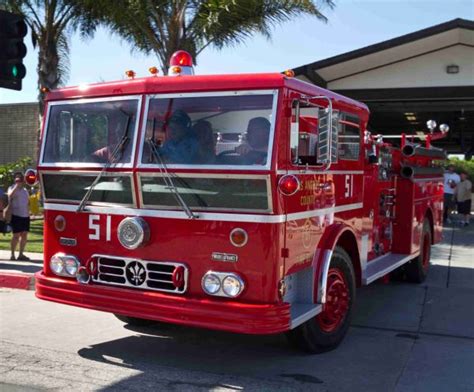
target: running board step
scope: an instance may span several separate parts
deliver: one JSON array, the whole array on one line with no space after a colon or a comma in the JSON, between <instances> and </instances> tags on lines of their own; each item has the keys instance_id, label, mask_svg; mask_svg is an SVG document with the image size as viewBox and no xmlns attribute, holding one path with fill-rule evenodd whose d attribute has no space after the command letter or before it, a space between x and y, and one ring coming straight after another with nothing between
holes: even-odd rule
<instances>
[{"instance_id":1,"label":"running board step","mask_svg":"<svg viewBox=\"0 0 474 392\"><path fill-rule=\"evenodd\" d=\"M418 252L410 255L405 254L401 254L389 253L367 262L366 268L363 272L362 282L365 286L380 278L416 257L418 256Z\"/></svg>"},{"instance_id":2,"label":"running board step","mask_svg":"<svg viewBox=\"0 0 474 392\"><path fill-rule=\"evenodd\" d=\"M312 304L296 303L292 303L290 311L291 315L291 322L290 329L293 329L320 313L322 310L322 304Z\"/></svg>"}]
</instances>

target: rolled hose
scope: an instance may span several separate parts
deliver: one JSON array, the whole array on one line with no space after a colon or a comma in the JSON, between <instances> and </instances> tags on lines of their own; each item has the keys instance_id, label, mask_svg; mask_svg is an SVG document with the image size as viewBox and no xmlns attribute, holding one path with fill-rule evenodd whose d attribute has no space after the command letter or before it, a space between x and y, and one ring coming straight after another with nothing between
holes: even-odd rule
<instances>
[{"instance_id":1,"label":"rolled hose","mask_svg":"<svg viewBox=\"0 0 474 392\"><path fill-rule=\"evenodd\" d=\"M406 157L425 157L433 159L437 159L441 160L446 159L446 151L442 149L431 147L433 148L426 148L416 144L409 143L405 145L402 149L402 154Z\"/></svg>"},{"instance_id":2,"label":"rolled hose","mask_svg":"<svg viewBox=\"0 0 474 392\"><path fill-rule=\"evenodd\" d=\"M402 166L400 174L403 178L411 179L423 176L443 177L444 172L443 168L439 167L429 167L409 166Z\"/></svg>"}]
</instances>

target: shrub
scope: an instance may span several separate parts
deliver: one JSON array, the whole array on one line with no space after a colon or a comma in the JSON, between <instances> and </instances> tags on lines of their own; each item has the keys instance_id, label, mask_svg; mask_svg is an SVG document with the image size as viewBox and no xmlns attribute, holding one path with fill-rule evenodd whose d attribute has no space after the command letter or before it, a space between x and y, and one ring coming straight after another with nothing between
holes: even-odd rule
<instances>
[{"instance_id":1,"label":"shrub","mask_svg":"<svg viewBox=\"0 0 474 392\"><path fill-rule=\"evenodd\" d=\"M455 170L458 174L460 171L464 171L468 174L470 181L474 183L474 161L470 161L462 160L458 158L452 158L447 161L446 162L446 166L450 164L452 164L455 168Z\"/></svg>"},{"instance_id":2,"label":"shrub","mask_svg":"<svg viewBox=\"0 0 474 392\"><path fill-rule=\"evenodd\" d=\"M15 162L0 165L0 186L5 192L9 186L13 184L14 179L13 177L14 173L18 171L25 172L25 170L33 166L33 159L29 157L24 157Z\"/></svg>"}]
</instances>

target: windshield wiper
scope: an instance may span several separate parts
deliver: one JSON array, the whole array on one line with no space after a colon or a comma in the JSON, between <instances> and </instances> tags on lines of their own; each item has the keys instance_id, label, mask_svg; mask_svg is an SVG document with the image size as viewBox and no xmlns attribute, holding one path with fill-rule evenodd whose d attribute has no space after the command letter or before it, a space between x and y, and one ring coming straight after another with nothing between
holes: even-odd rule
<instances>
[{"instance_id":1,"label":"windshield wiper","mask_svg":"<svg viewBox=\"0 0 474 392\"><path fill-rule=\"evenodd\" d=\"M90 198L95 186L97 185L103 175L112 165L116 163L120 160L123 155L124 151L129 140L128 134L129 130L130 119L130 115L127 115L126 127L125 128L124 133L121 139L117 144L112 152L109 160L97 176L91 185L82 199L76 211L76 212L80 212L84 211L86 204Z\"/></svg>"},{"instance_id":2,"label":"windshield wiper","mask_svg":"<svg viewBox=\"0 0 474 392\"><path fill-rule=\"evenodd\" d=\"M157 160L159 164L159 170L161 174L166 186L172 193L178 203L182 208L187 215L189 219L195 219L199 217L191 210L182 197L175 185L172 177L168 171L165 163L155 143L152 139L147 139L150 149L153 154Z\"/></svg>"}]
</instances>

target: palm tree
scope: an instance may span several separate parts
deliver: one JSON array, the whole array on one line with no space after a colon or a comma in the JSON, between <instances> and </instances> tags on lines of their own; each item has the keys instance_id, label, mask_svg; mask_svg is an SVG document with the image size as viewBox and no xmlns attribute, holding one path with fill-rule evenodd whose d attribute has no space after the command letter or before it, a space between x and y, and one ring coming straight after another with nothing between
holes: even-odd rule
<instances>
[{"instance_id":1,"label":"palm tree","mask_svg":"<svg viewBox=\"0 0 474 392\"><path fill-rule=\"evenodd\" d=\"M259 32L270 39L272 27L300 15L311 15L324 22L328 20L321 12L322 7L334 8L334 0L319 0L317 5L315 1L308 0L122 0L80 0L83 12L92 20L99 19L113 31L140 51L147 53L154 53L157 57L163 72L167 73L169 59L174 52L180 49L189 51L194 59L208 46L213 46L219 49L226 46L239 44Z\"/></svg>"},{"instance_id":2,"label":"palm tree","mask_svg":"<svg viewBox=\"0 0 474 392\"><path fill-rule=\"evenodd\" d=\"M44 91L54 89L60 86L66 81L69 71L69 42L71 34L79 29L83 36L91 36L95 29L95 23L80 12L74 1L58 0L0 0L0 7L18 14L23 15L32 35L33 47L38 48L38 66L37 64L40 116L43 112L44 102Z\"/></svg>"}]
</instances>

